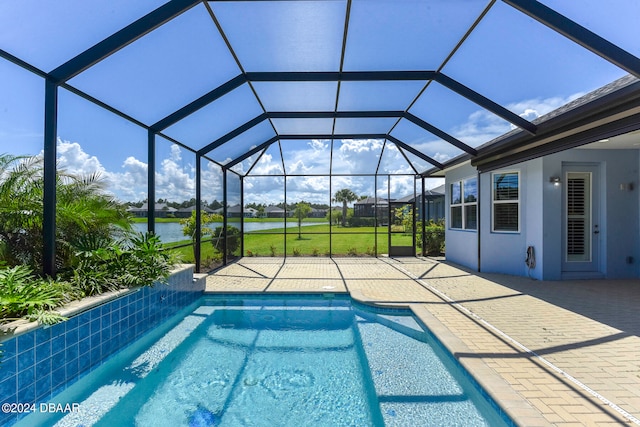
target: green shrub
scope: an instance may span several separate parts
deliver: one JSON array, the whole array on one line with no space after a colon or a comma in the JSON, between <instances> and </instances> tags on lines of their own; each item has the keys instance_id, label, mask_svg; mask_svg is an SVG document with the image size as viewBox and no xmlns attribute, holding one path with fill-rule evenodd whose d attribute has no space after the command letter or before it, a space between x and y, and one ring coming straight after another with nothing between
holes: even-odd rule
<instances>
[{"instance_id":1,"label":"green shrub","mask_svg":"<svg viewBox=\"0 0 640 427\"><path fill-rule=\"evenodd\" d=\"M319 249L315 247L313 248L312 249L312 256L314 257L318 257L319 255Z\"/></svg>"},{"instance_id":2,"label":"green shrub","mask_svg":"<svg viewBox=\"0 0 640 427\"><path fill-rule=\"evenodd\" d=\"M436 221L430 220L425 227L425 251L427 255L439 255L445 252L445 236L444 219ZM418 247L422 247L422 225L418 223L417 229L417 233L416 235Z\"/></svg>"},{"instance_id":3,"label":"green shrub","mask_svg":"<svg viewBox=\"0 0 640 427\"><path fill-rule=\"evenodd\" d=\"M274 245L270 245L270 255L271 257L275 257L276 255L276 247Z\"/></svg>"},{"instance_id":4,"label":"green shrub","mask_svg":"<svg viewBox=\"0 0 640 427\"><path fill-rule=\"evenodd\" d=\"M75 288L79 290L82 296L89 296L125 288L152 285L156 282L164 283L168 277L173 263L172 255L167 251L163 251L161 241L157 236L147 233L139 233L131 235L128 239L117 242L111 242L101 247L87 251L77 252L78 265L72 270L60 275L67 278Z\"/></svg>"},{"instance_id":5,"label":"green shrub","mask_svg":"<svg viewBox=\"0 0 640 427\"><path fill-rule=\"evenodd\" d=\"M353 247L349 247L351 248L348 248L347 253L349 256L357 256L358 254L357 248Z\"/></svg>"},{"instance_id":6,"label":"green shrub","mask_svg":"<svg viewBox=\"0 0 640 427\"><path fill-rule=\"evenodd\" d=\"M374 227L375 225L375 218L373 217L361 217L353 216L348 219L348 222L349 226L354 227Z\"/></svg>"},{"instance_id":7,"label":"green shrub","mask_svg":"<svg viewBox=\"0 0 640 427\"><path fill-rule=\"evenodd\" d=\"M301 250L299 248L295 247L292 250L293 256L301 256Z\"/></svg>"},{"instance_id":8,"label":"green shrub","mask_svg":"<svg viewBox=\"0 0 640 427\"><path fill-rule=\"evenodd\" d=\"M227 225L226 233L223 226L216 227L211 235L215 236L212 239L212 243L216 252L222 252L224 239L226 239L227 251L227 255L234 255L240 245L240 230L233 226Z\"/></svg>"},{"instance_id":9,"label":"green shrub","mask_svg":"<svg viewBox=\"0 0 640 427\"><path fill-rule=\"evenodd\" d=\"M0 322L5 322L24 317L32 321L38 321L44 324L52 324L66 319L51 310L73 298L73 292L69 284L35 277L29 267L22 265L9 268L0 269Z\"/></svg>"}]
</instances>

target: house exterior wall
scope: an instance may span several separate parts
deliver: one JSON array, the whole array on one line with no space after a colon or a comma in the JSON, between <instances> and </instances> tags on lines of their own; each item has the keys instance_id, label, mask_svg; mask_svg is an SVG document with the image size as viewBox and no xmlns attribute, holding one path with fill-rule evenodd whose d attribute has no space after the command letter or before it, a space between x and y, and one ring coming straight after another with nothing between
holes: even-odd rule
<instances>
[{"instance_id":1,"label":"house exterior wall","mask_svg":"<svg viewBox=\"0 0 640 427\"><path fill-rule=\"evenodd\" d=\"M480 241L481 263L480 268L481 272L501 273L521 276L529 274L533 277L540 278L543 267L538 260L536 268L529 271L525 263L527 247L531 245L536 249L536 243L535 234L540 232L542 220L539 215L542 209L542 204L534 201L537 196L540 201L541 191L541 161L534 160L491 172L482 174L480 181ZM519 230L515 232L492 232L492 181L494 172L519 172Z\"/></svg>"},{"instance_id":2,"label":"house exterior wall","mask_svg":"<svg viewBox=\"0 0 640 427\"><path fill-rule=\"evenodd\" d=\"M446 186L446 258L451 261L476 270L478 266L478 239L480 239L480 271L532 277L536 279L555 280L572 277L636 278L640 276L640 192L639 183L640 155L638 150L572 149L491 172L483 173L480 177L479 190L479 232L450 229L450 184L474 176L476 170L468 164L447 172L445 180ZM563 206L566 188L565 179L562 175L563 167L570 165L599 165L599 192L597 205L600 233L596 236L600 244L598 272L563 274L563 235L564 231ZM515 171L519 172L520 223L518 232L492 232L492 173ZM534 247L536 266L530 270L525 263L528 246ZM549 179L555 176L561 177L561 186L554 186Z\"/></svg>"},{"instance_id":3,"label":"house exterior wall","mask_svg":"<svg viewBox=\"0 0 640 427\"><path fill-rule=\"evenodd\" d=\"M575 149L545 157L544 162L545 177L560 176L564 164L598 164L600 169L600 177L599 181L600 191L599 209L600 221L599 225L600 263L599 269L605 278L634 278L640 276L640 238L639 207L640 199L638 192L638 173L640 162L639 150L613 150ZM544 202L547 208L544 213L545 236L544 255L546 268L545 279L553 280L562 279L562 238L563 228L561 212L564 193L550 184Z\"/></svg>"},{"instance_id":4,"label":"house exterior wall","mask_svg":"<svg viewBox=\"0 0 640 427\"><path fill-rule=\"evenodd\" d=\"M473 230L466 230L452 229L450 225L451 183L478 176L475 168L467 164L447 172L445 180L445 247L446 259L461 265L466 266L475 270L478 266L478 240L477 232Z\"/></svg>"}]
</instances>

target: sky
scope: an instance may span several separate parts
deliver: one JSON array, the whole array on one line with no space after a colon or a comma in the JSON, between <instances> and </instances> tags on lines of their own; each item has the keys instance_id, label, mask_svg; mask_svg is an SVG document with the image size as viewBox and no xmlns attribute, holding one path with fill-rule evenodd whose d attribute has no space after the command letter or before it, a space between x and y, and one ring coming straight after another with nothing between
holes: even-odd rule
<instances>
[{"instance_id":1,"label":"sky","mask_svg":"<svg viewBox=\"0 0 640 427\"><path fill-rule=\"evenodd\" d=\"M486 0L353 0L343 70L436 70L440 71L530 121L627 73L498 0L449 61L447 55L486 6ZM291 2L211 2L210 6L235 53L239 66L202 3L69 80L69 84L146 124L152 124L244 71L337 71L340 66L346 0ZM436 82L414 81L343 82L336 104L337 82L258 82L241 86L165 130L166 135L198 150L266 111L313 111L406 110L474 148L514 128L510 123ZM330 139L284 140L271 146L250 171L255 177L245 179L245 202L271 203L283 201L285 179L272 176L282 172L283 162L287 173L304 175L286 179L286 198L327 204L337 189L351 188L359 195L388 195L386 178L348 176L320 177L331 169L338 174L371 174L379 163L382 172L400 174L390 181L392 198L414 193L413 169L393 143L371 139L334 141L333 157ZM0 49L48 72L97 42L162 4L163 0L94 2L63 0L54 3L28 0L0 3ZM146 199L148 160L146 131L60 87L58 110L58 167L80 174L99 171L112 194L126 202ZM37 155L42 152L44 80L0 58L0 153ZM637 30L640 3L635 0L586 0L579 2L544 0L546 4L639 57ZM463 152L405 119L337 119L335 133L389 134L441 163ZM156 146L156 197L180 202L195 197L195 154L158 136ZM223 164L277 134L331 134L334 124L332 119L276 119L265 121L208 154ZM202 195L208 201L223 198L220 168L204 160ZM411 154L408 159L419 172L431 166ZM230 201L240 202L238 182L230 185ZM247 160L233 168L244 173L252 166ZM428 180L427 189L441 184L442 180Z\"/></svg>"}]
</instances>

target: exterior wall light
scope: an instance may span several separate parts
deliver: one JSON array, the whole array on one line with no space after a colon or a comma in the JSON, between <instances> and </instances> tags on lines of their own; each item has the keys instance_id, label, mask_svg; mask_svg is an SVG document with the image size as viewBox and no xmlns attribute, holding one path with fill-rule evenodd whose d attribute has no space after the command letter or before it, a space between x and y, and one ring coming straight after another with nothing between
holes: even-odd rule
<instances>
[{"instance_id":1,"label":"exterior wall light","mask_svg":"<svg viewBox=\"0 0 640 427\"><path fill-rule=\"evenodd\" d=\"M550 178L550 183L552 183L555 187L560 186L561 182L560 177L556 176L554 176Z\"/></svg>"}]
</instances>

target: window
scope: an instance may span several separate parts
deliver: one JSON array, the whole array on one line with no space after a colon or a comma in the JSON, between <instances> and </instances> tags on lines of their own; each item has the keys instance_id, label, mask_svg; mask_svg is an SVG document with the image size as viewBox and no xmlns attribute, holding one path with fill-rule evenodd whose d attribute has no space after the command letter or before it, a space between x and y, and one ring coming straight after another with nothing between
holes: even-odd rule
<instances>
[{"instance_id":1,"label":"window","mask_svg":"<svg viewBox=\"0 0 640 427\"><path fill-rule=\"evenodd\" d=\"M494 173L492 176L492 204L493 222L492 230L502 232L519 232L519 172L506 172L504 173Z\"/></svg>"},{"instance_id":2,"label":"window","mask_svg":"<svg viewBox=\"0 0 640 427\"><path fill-rule=\"evenodd\" d=\"M472 178L461 181L451 184L450 214L450 228L459 229L468 229L473 230L477 229L477 178Z\"/></svg>"}]
</instances>

